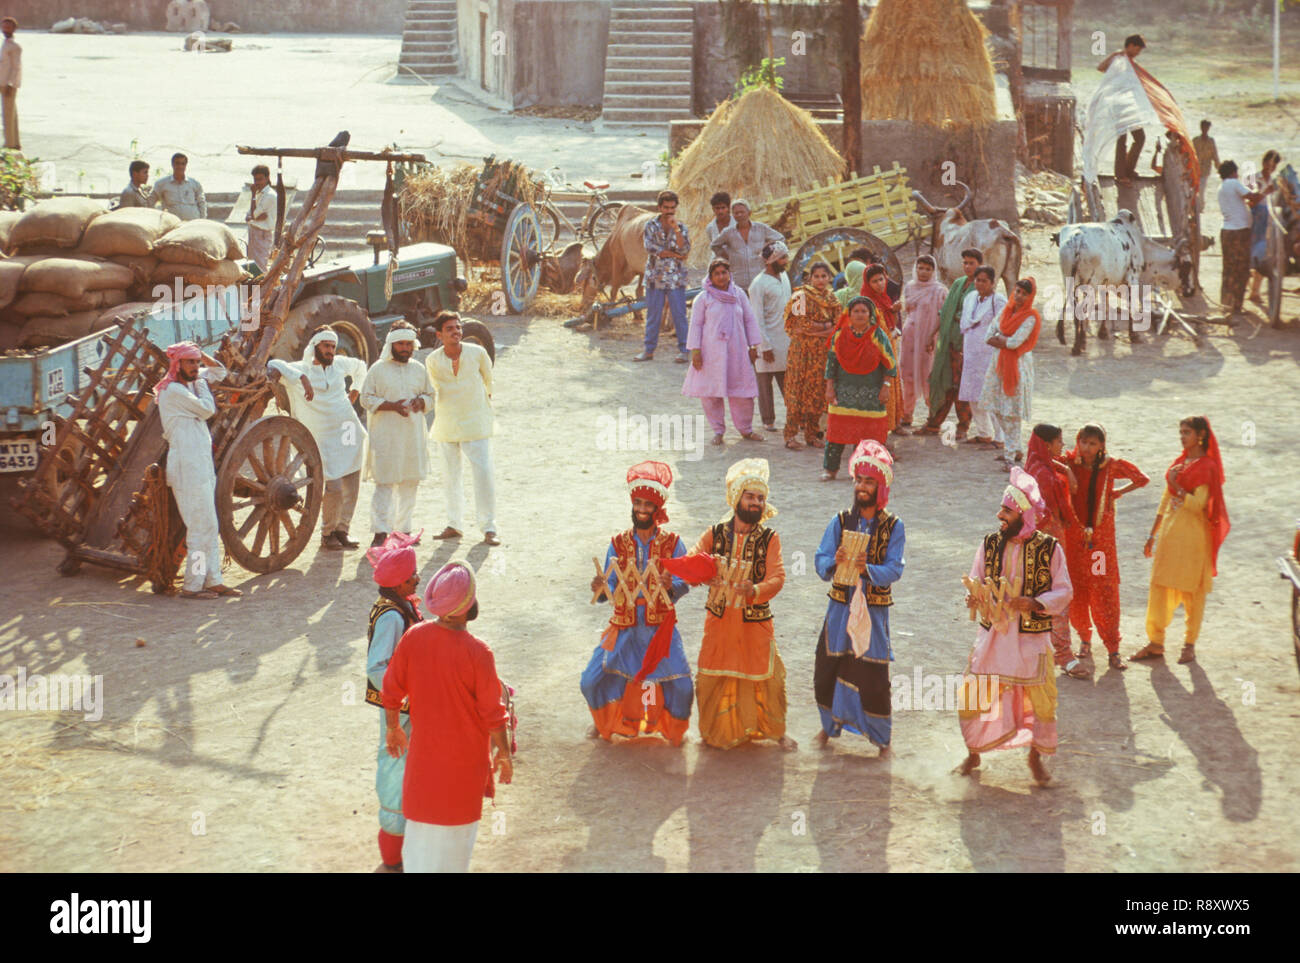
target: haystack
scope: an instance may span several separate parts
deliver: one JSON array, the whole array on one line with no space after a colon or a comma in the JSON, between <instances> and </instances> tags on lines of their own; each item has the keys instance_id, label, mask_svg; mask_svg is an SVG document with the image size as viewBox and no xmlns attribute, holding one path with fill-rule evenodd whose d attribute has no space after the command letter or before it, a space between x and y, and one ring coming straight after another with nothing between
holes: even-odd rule
<instances>
[{"instance_id":1,"label":"haystack","mask_svg":"<svg viewBox=\"0 0 1300 963\"><path fill-rule=\"evenodd\" d=\"M670 187L679 195L679 209L691 235L692 249L688 263L694 267L705 267L710 257L706 229L711 214L709 198L720 189L729 192L733 199L745 199L755 206L771 198L810 189L844 173L844 162L809 112L787 101L774 89L763 87L746 92L740 99L724 101L715 110L698 135L673 164Z\"/></svg>"},{"instance_id":2,"label":"haystack","mask_svg":"<svg viewBox=\"0 0 1300 963\"><path fill-rule=\"evenodd\" d=\"M861 40L861 83L864 119L908 121L942 129L986 128L995 121L995 86L993 65L985 45L987 30L962 0L877 0Z\"/></svg>"},{"instance_id":3,"label":"haystack","mask_svg":"<svg viewBox=\"0 0 1300 963\"><path fill-rule=\"evenodd\" d=\"M461 163L451 168L430 167L406 177L399 198L400 215L410 241L439 241L447 244L465 235L467 214L480 168L468 163Z\"/></svg>"}]
</instances>

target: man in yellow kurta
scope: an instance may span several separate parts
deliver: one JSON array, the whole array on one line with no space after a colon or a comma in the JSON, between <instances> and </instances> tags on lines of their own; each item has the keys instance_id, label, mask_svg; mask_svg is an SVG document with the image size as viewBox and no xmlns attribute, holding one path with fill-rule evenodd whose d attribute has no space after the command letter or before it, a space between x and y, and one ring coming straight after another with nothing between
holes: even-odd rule
<instances>
[{"instance_id":1,"label":"man in yellow kurta","mask_svg":"<svg viewBox=\"0 0 1300 963\"><path fill-rule=\"evenodd\" d=\"M392 531L410 535L419 483L430 471L424 414L433 400L434 388L425 365L411 360L417 344L417 333L410 325L399 322L390 329L379 359L368 371L361 389L361 404L369 414L369 436L365 462L365 480L373 480L376 486L371 503L371 524L375 534L372 546L381 545Z\"/></svg>"},{"instance_id":2,"label":"man in yellow kurta","mask_svg":"<svg viewBox=\"0 0 1300 963\"><path fill-rule=\"evenodd\" d=\"M701 739L708 745L727 749L749 740L773 739L785 750L796 750L798 744L786 734L785 669L775 643L770 601L782 588L785 580L779 536L763 524L777 513L767 502L769 467L765 459L745 459L731 466L726 477L727 500L734 514L701 535L692 552L713 556L719 574L712 579L696 681Z\"/></svg>"}]
</instances>

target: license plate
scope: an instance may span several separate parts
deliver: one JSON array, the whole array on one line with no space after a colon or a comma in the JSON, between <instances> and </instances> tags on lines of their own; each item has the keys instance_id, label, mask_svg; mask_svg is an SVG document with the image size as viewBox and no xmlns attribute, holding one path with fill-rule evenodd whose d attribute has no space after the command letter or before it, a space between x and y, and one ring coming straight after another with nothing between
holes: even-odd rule
<instances>
[{"instance_id":1,"label":"license plate","mask_svg":"<svg viewBox=\"0 0 1300 963\"><path fill-rule=\"evenodd\" d=\"M14 439L0 441L0 472L32 471L36 469L38 457L38 442L34 439Z\"/></svg>"}]
</instances>

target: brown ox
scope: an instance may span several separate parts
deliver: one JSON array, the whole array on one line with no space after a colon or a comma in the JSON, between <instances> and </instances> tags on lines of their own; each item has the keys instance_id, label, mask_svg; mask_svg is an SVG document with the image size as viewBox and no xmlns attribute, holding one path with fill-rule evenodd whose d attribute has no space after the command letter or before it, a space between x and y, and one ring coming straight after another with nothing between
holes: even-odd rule
<instances>
[{"instance_id":1,"label":"brown ox","mask_svg":"<svg viewBox=\"0 0 1300 963\"><path fill-rule=\"evenodd\" d=\"M644 244L644 229L657 214L632 205L625 205L620 209L610 234L593 259L585 259L575 281L582 294L582 307L587 309L603 291L610 301L616 299L620 290L635 279L637 283L636 299L641 300L644 295L643 277L646 266L647 255Z\"/></svg>"},{"instance_id":2,"label":"brown ox","mask_svg":"<svg viewBox=\"0 0 1300 963\"><path fill-rule=\"evenodd\" d=\"M989 265L1002 280L1010 299L1013 287L1019 276L1022 254L1020 237L996 219L983 219L968 221L961 212L971 196L971 188L959 182L967 194L958 205L947 209L939 209L930 204L919 191L913 191L912 196L926 212L937 219L933 241L933 254L938 264L940 279L947 284L962 276L961 250L974 248L981 252L984 264Z\"/></svg>"}]
</instances>

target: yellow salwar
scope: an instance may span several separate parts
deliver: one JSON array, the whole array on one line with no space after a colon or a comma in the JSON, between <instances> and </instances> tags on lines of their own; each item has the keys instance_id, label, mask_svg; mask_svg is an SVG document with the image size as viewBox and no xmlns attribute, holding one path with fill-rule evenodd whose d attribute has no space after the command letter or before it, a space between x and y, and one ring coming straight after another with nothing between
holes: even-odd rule
<instances>
[{"instance_id":1,"label":"yellow salwar","mask_svg":"<svg viewBox=\"0 0 1300 963\"><path fill-rule=\"evenodd\" d=\"M1149 644L1155 651L1163 651L1167 629L1179 604L1184 608L1186 622L1184 644L1192 647L1198 639L1207 596L1211 590L1213 578L1213 540L1207 510L1210 493L1209 485L1200 485L1177 505L1166 488L1157 513L1162 520L1156 539L1146 617L1146 627Z\"/></svg>"},{"instance_id":2,"label":"yellow salwar","mask_svg":"<svg viewBox=\"0 0 1300 963\"><path fill-rule=\"evenodd\" d=\"M776 646L772 620L744 621L744 606L727 607L721 618L707 611L696 682L699 735L706 744L719 748L730 748L748 740L781 739L786 731L785 669ZM750 601L751 606L767 602L782 589L785 578L779 538L774 532L767 548L765 579L754 584L758 594ZM712 529L702 535L691 553L713 554ZM747 535L736 535L731 557L742 557Z\"/></svg>"}]
</instances>

